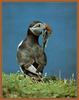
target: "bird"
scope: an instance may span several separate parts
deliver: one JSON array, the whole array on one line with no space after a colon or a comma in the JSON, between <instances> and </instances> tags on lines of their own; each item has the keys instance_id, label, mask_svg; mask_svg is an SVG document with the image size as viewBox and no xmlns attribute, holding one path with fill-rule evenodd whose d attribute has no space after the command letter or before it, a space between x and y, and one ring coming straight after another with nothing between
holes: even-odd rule
<instances>
[{"instance_id":1,"label":"bird","mask_svg":"<svg viewBox=\"0 0 79 100\"><path fill-rule=\"evenodd\" d=\"M26 75L31 76L35 75L38 76L40 75L40 77L43 73L44 67L46 66L47 62L47 57L45 52L45 48L48 38L51 35L52 31L48 24L45 23L40 21L33 21L28 27L27 31L27 35L26 35L25 39L20 42L17 48L17 61L20 67L20 69L22 72L23 73ZM42 34L42 44L39 43L39 38Z\"/></svg>"}]
</instances>

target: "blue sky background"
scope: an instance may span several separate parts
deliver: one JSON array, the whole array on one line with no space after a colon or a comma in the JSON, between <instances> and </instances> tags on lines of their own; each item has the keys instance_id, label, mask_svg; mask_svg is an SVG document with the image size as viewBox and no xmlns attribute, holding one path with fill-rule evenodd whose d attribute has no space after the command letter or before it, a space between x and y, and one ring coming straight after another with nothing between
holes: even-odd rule
<instances>
[{"instance_id":1,"label":"blue sky background","mask_svg":"<svg viewBox=\"0 0 79 100\"><path fill-rule=\"evenodd\" d=\"M3 72L10 73L17 72L19 69L19 67L16 60L16 55L17 47L20 42L20 41L24 39L27 33L27 30L30 23L34 20L40 20L40 21L48 23L51 27L54 32L54 33L50 39L49 39L47 48L46 49L46 53L48 58L48 62L44 70L44 73L47 72L49 76L50 75L54 75L58 76L59 75L59 71L61 71L61 74L62 78L70 78L73 72L75 74L75 78L76 78L77 70L77 3L48 3L32 3L28 2L30 3L25 2L27 3L3 3L3 15L2 13L3 19L3 48L2 46L3 52Z\"/></svg>"}]
</instances>

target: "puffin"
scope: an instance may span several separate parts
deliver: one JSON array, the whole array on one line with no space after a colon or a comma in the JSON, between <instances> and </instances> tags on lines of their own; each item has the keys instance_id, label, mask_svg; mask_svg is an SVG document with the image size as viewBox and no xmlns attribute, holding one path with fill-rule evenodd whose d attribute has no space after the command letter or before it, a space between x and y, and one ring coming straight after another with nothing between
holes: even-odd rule
<instances>
[{"instance_id":1,"label":"puffin","mask_svg":"<svg viewBox=\"0 0 79 100\"><path fill-rule=\"evenodd\" d=\"M17 48L17 62L20 67L21 72L25 74L25 75L32 76L42 76L43 74L44 67L46 66L47 62L47 57L45 52L45 48L47 44L48 39L50 36L52 32L52 31L49 25L40 21L33 21L29 26L27 30L27 33L25 39L22 40L19 44ZM39 43L39 38L42 34L42 44Z\"/></svg>"}]
</instances>

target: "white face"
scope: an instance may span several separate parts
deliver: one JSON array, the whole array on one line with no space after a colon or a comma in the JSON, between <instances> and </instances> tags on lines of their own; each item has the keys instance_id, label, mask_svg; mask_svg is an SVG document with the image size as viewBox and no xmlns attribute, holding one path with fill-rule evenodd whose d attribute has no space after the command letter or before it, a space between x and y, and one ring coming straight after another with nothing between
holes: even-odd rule
<instances>
[{"instance_id":1,"label":"white face","mask_svg":"<svg viewBox=\"0 0 79 100\"><path fill-rule=\"evenodd\" d=\"M32 28L31 26L30 30L35 36L39 36L41 33L43 41L42 47L45 48L48 41L49 36L50 36L52 31L51 30L49 26L47 24L43 23L39 23L35 24Z\"/></svg>"},{"instance_id":2,"label":"white face","mask_svg":"<svg viewBox=\"0 0 79 100\"><path fill-rule=\"evenodd\" d=\"M37 36L40 36L38 35L42 34L43 30L44 32L45 26L47 24L43 23L45 24L39 23L36 24L32 27L30 29L33 34Z\"/></svg>"}]
</instances>

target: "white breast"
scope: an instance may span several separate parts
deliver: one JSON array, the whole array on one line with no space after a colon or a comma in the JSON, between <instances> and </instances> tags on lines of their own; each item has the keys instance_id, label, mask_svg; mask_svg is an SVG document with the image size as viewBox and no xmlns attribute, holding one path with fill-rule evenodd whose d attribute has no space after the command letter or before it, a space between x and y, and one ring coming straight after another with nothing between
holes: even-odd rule
<instances>
[{"instance_id":1,"label":"white breast","mask_svg":"<svg viewBox=\"0 0 79 100\"><path fill-rule=\"evenodd\" d=\"M23 42L23 39L19 44L18 47L19 49L19 45L20 47Z\"/></svg>"},{"instance_id":2,"label":"white breast","mask_svg":"<svg viewBox=\"0 0 79 100\"><path fill-rule=\"evenodd\" d=\"M21 46L23 42L23 39L19 44L17 48L17 52L20 45Z\"/></svg>"}]
</instances>

